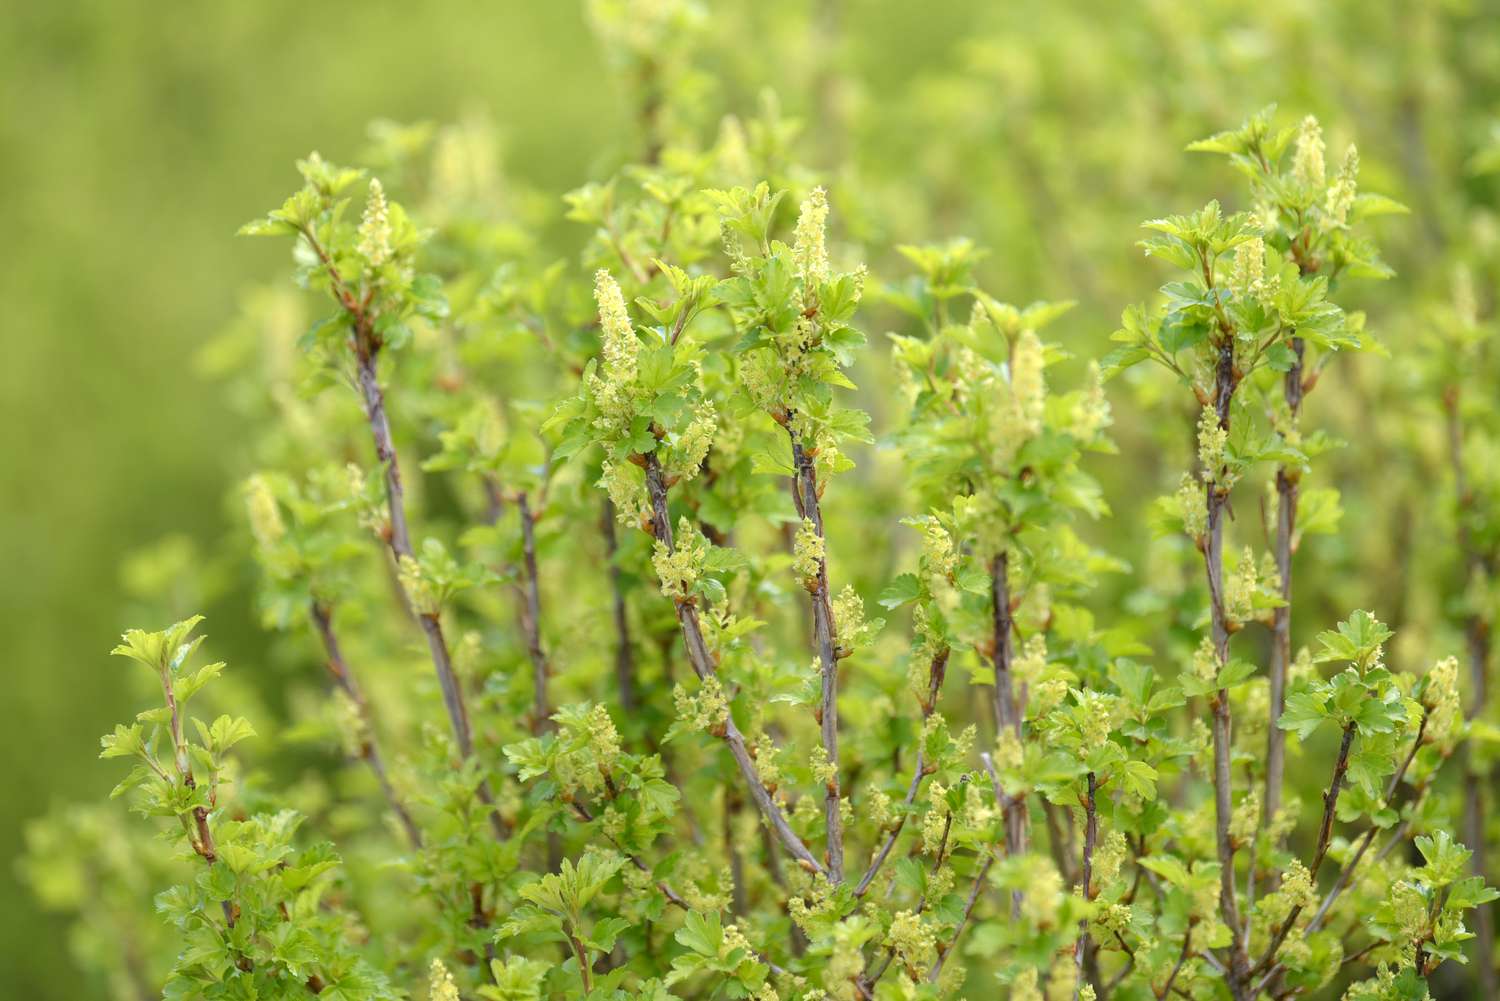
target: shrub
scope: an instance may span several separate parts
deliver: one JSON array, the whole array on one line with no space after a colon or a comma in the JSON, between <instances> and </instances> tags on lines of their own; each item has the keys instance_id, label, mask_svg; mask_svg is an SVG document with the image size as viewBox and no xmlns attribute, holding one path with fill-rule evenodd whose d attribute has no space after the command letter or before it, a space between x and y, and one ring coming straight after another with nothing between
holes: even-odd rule
<instances>
[{"instance_id":1,"label":"shrub","mask_svg":"<svg viewBox=\"0 0 1500 1001\"><path fill-rule=\"evenodd\" d=\"M1300 539L1336 529L1341 498L1315 474L1333 439L1302 407L1344 354L1381 348L1346 302L1346 280L1390 277L1363 224L1402 206L1361 189L1353 147L1330 168L1317 121L1283 127L1269 110L1189 148L1226 156L1245 177L1244 212L1207 207L1146 222L1143 250L1174 273L1149 304L1126 309L1112 350L1082 365L1041 336L1068 303L1007 304L976 284L971 242L900 246L906 273L878 281L839 234L837 200L788 157L789 132L773 110L749 129L731 119L708 147L650 132L644 160L569 195L567 217L591 229L581 268L548 259L464 178L464 133L391 134L378 171L303 159L299 190L243 232L289 239L301 298L270 298L224 349L253 345L234 380L264 412L243 497L265 624L319 646L332 695L263 753L295 758L303 741L334 737L361 770L330 789L274 786L239 761L254 697L197 660L196 616L156 632L131 630L115 650L152 679L156 702L105 738L103 755L132 765L116 792L159 825L167 845L118 842L167 885L156 897L168 998L604 997L935 998L1005 987L1010 998L1422 998L1438 965L1463 960L1469 912L1494 898L1432 793L1439 770L1474 730L1451 656L1413 672L1386 665L1390 628L1355 608L1298 651L1291 644ZM1158 607L1113 607L1090 596L1103 579L1135 572L1096 542L1109 503L1096 476L1114 450L1105 382L1146 361L1164 371L1136 379L1194 448L1152 514L1166 576L1147 591ZM36 861L87 853L98 818L81 812L37 832ZM1466 507L1459 524L1474 589L1488 588L1494 532ZM674 27L609 20L621 59L638 59ZM129 866L112 866L104 922L130 923ZM1463 482L1465 413L1449 394L1451 461ZM310 301L325 314L292 344L283 317ZM891 324L888 362L870 361L864 327ZM1483 842L1483 808L1473 776L1468 836ZM1485 643L1485 599L1473 598L1470 643ZM1447 335L1470 344L1462 308Z\"/></svg>"}]
</instances>

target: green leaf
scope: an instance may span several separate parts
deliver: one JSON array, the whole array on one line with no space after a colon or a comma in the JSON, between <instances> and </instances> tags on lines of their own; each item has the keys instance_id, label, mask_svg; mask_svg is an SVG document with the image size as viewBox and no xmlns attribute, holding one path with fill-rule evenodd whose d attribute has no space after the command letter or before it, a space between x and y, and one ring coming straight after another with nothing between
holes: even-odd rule
<instances>
[{"instance_id":1,"label":"green leaf","mask_svg":"<svg viewBox=\"0 0 1500 1001\"><path fill-rule=\"evenodd\" d=\"M900 574L880 595L877 600L882 607L892 610L917 599L922 593L922 585L914 574Z\"/></svg>"}]
</instances>

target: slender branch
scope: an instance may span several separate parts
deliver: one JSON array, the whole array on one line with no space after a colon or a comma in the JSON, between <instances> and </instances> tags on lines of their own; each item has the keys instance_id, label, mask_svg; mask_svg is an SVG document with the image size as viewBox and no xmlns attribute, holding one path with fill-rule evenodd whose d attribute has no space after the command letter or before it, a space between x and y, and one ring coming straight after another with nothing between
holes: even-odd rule
<instances>
[{"instance_id":1,"label":"slender branch","mask_svg":"<svg viewBox=\"0 0 1500 1001\"><path fill-rule=\"evenodd\" d=\"M1232 754L1232 724L1228 690L1218 689L1212 699L1212 735L1213 739L1216 842L1221 884L1220 903L1222 918L1232 935L1229 987L1237 1001L1244 998L1248 962L1245 937L1239 913L1234 873L1235 844L1229 830L1233 812L1231 760ZM1212 641L1218 666L1227 664L1230 632L1224 597L1223 572L1223 520L1229 493L1214 479L1206 484L1207 530L1203 550L1210 601ZM1229 430L1231 401L1238 380L1234 368L1232 331L1221 317L1221 338L1216 374L1215 408L1220 429ZM1205 259L1204 268L1208 283L1212 288L1212 271Z\"/></svg>"},{"instance_id":2,"label":"slender branch","mask_svg":"<svg viewBox=\"0 0 1500 1001\"><path fill-rule=\"evenodd\" d=\"M949 854L949 837L952 829L953 815L950 811L945 813L942 832L931 870L934 876L940 871ZM897 953L894 945L888 945L881 965L874 973L863 978L860 987L862 993L869 994L888 969ZM920 916L926 909L928 902L928 895L924 888L913 913Z\"/></svg>"},{"instance_id":3,"label":"slender branch","mask_svg":"<svg viewBox=\"0 0 1500 1001\"><path fill-rule=\"evenodd\" d=\"M536 554L535 531L535 516L531 510L527 492L521 490L516 496L522 535L525 578L525 599L523 607L522 622L533 672L533 732L539 733L548 728L552 714L548 694L549 664L542 645L540 630L541 615L539 574Z\"/></svg>"},{"instance_id":4,"label":"slender branch","mask_svg":"<svg viewBox=\"0 0 1500 1001\"><path fill-rule=\"evenodd\" d=\"M382 389L377 376L377 357L384 344L375 331L375 318L369 307L370 293L357 299L310 227L300 231L318 257L330 279L334 298L348 313L353 325L351 344L355 356L357 381L378 461L382 464L386 488L389 526L386 542L396 563L413 556L406 511L404 487ZM425 635L449 720L461 756L466 759L473 756L472 738L463 693L455 674L439 615L422 613L417 619ZM504 840L506 833L502 818L492 809L489 817L496 836ZM494 807L487 780L481 779L477 792L483 804Z\"/></svg>"},{"instance_id":5,"label":"slender branch","mask_svg":"<svg viewBox=\"0 0 1500 1001\"><path fill-rule=\"evenodd\" d=\"M1184 934L1183 945L1179 956L1164 985L1160 988L1153 987L1153 992L1158 999L1163 998L1172 991L1174 983L1191 954L1192 924L1190 923Z\"/></svg>"},{"instance_id":6,"label":"slender branch","mask_svg":"<svg viewBox=\"0 0 1500 1001\"><path fill-rule=\"evenodd\" d=\"M997 736L1008 728L1018 742L1021 738L1023 709L1017 698L1011 672L1013 656L1013 612L1008 579L1008 551L1002 547L991 561L991 588L992 592L994 689L992 697ZM1000 795L999 779L995 779L998 800L1002 807L1008 856L1016 856L1026 850L1026 812L1023 799ZM1011 895L1011 919L1019 917L1023 893L1017 888Z\"/></svg>"},{"instance_id":7,"label":"slender branch","mask_svg":"<svg viewBox=\"0 0 1500 1001\"><path fill-rule=\"evenodd\" d=\"M806 845L791 827L784 814L760 779L743 737L731 715L727 716L718 735L727 745L758 808L788 851L805 868L816 873L827 875L828 870L811 854ZM716 676L716 668L703 636L696 606L688 602L677 602L675 608L689 661L700 680ZM675 548L667 502L667 489L659 461L653 452L645 455L646 482L652 511L652 522L655 536L671 553Z\"/></svg>"},{"instance_id":8,"label":"slender branch","mask_svg":"<svg viewBox=\"0 0 1500 1001\"><path fill-rule=\"evenodd\" d=\"M173 763L182 785L188 789L196 789L197 784L192 771L187 744L183 735L181 713L169 667L164 663L158 671L166 705L169 711L169 734L173 744ZM189 841L195 852L211 866L217 861L217 850L206 807L196 805L192 811L192 826L189 830ZM229 929L235 928L237 909L231 900L226 899L219 902Z\"/></svg>"},{"instance_id":9,"label":"slender branch","mask_svg":"<svg viewBox=\"0 0 1500 1001\"><path fill-rule=\"evenodd\" d=\"M1087 785L1085 808L1085 838L1081 864L1081 886L1085 904L1093 898L1093 892L1091 884L1094 854L1097 842L1098 830L1096 800L1097 787L1095 772L1089 772L1086 777ZM1079 921L1079 930L1074 949L1075 974L1074 1001L1079 998L1084 981L1084 961L1090 946L1090 935L1088 929L1089 918L1085 917Z\"/></svg>"},{"instance_id":10,"label":"slender branch","mask_svg":"<svg viewBox=\"0 0 1500 1001\"><path fill-rule=\"evenodd\" d=\"M821 672L821 695L817 716L820 726L823 747L832 774L825 786L824 814L827 837L828 869L830 881L837 884L844 880L844 855L838 744L839 730L837 700L838 672L838 652L836 648L836 628L830 603L826 556L819 558L815 589L810 589L815 637ZM798 513L811 523L820 540L825 539L814 460L804 449L787 422L796 472L793 491Z\"/></svg>"},{"instance_id":11,"label":"slender branch","mask_svg":"<svg viewBox=\"0 0 1500 1001\"><path fill-rule=\"evenodd\" d=\"M958 942L970 919L977 902L982 892L989 872L995 861L996 856L992 853L987 855L971 887L962 916L956 927L951 940L945 945L940 946L938 957L928 975L928 982L936 983L947 959L957 947Z\"/></svg>"},{"instance_id":12,"label":"slender branch","mask_svg":"<svg viewBox=\"0 0 1500 1001\"><path fill-rule=\"evenodd\" d=\"M1340 748L1328 790L1324 795L1324 810L1313 861L1309 867L1309 880L1314 882L1330 846L1337 804L1347 769L1349 756L1355 732L1354 723L1349 723L1344 729ZM1277 951L1294 925L1303 908L1299 905L1292 909L1272 937L1263 955L1250 971L1251 976L1257 975L1273 963Z\"/></svg>"},{"instance_id":13,"label":"slender branch","mask_svg":"<svg viewBox=\"0 0 1500 1001\"><path fill-rule=\"evenodd\" d=\"M1273 611L1273 630L1269 676L1269 696L1265 791L1263 799L1262 824L1269 822L1280 809L1284 780L1286 733L1276 724L1284 709L1286 676L1291 657L1292 556L1300 486L1300 471L1282 464L1276 472L1276 487L1278 496L1275 556L1283 604ZM1284 379L1284 394L1293 428L1298 421L1303 395L1302 365L1305 347L1301 338L1295 336L1291 341L1294 360Z\"/></svg>"},{"instance_id":14,"label":"slender branch","mask_svg":"<svg viewBox=\"0 0 1500 1001\"><path fill-rule=\"evenodd\" d=\"M638 855L626 849L611 832L600 828L606 837L637 870L649 874L652 870ZM691 906L664 880L657 880L655 884L667 901L685 911L691 910ZM588 824L597 820L583 804L573 801L571 804L581 820Z\"/></svg>"},{"instance_id":15,"label":"slender branch","mask_svg":"<svg viewBox=\"0 0 1500 1001\"><path fill-rule=\"evenodd\" d=\"M612 599L612 610L616 639L615 670L621 707L628 714L634 713L638 707L635 660L627 608L622 581L622 574L617 562L618 549L615 525L616 513L612 503L607 497L603 502L601 516L601 531L605 539Z\"/></svg>"},{"instance_id":16,"label":"slender branch","mask_svg":"<svg viewBox=\"0 0 1500 1001\"><path fill-rule=\"evenodd\" d=\"M997 733L1010 728L1018 739L1021 734L1021 724L1011 674L1011 665L1013 658L1013 621L1008 582L1008 553L1003 549L993 557L991 564L991 582L993 605L993 645L994 684L992 697Z\"/></svg>"},{"instance_id":17,"label":"slender branch","mask_svg":"<svg viewBox=\"0 0 1500 1001\"><path fill-rule=\"evenodd\" d=\"M372 710L344 657L333 626L331 607L315 600L310 605L310 614L324 651L327 667L335 682L350 700L359 716L362 731L359 736L358 756L372 772L392 812L398 820L412 848L421 849L423 841L421 833L407 808L391 784L379 746Z\"/></svg>"},{"instance_id":18,"label":"slender branch","mask_svg":"<svg viewBox=\"0 0 1500 1001\"><path fill-rule=\"evenodd\" d=\"M895 825L875 855L855 890L855 898L863 897L894 847L901 833L924 778L931 770L925 760L923 746L919 743L912 777L903 804L903 809ZM951 649L944 647L930 663L927 695L922 704L922 718L924 722L930 717L935 708L937 696L943 682Z\"/></svg>"},{"instance_id":19,"label":"slender branch","mask_svg":"<svg viewBox=\"0 0 1500 1001\"><path fill-rule=\"evenodd\" d=\"M1380 829L1372 823L1366 832L1354 854L1341 870L1333 886L1325 897L1308 926L1309 935L1320 928L1325 917L1340 895L1350 884L1361 861ZM1389 801L1405 776L1422 744L1428 719L1425 713L1413 741L1412 747L1397 771L1388 782L1384 794L1384 800Z\"/></svg>"}]
</instances>

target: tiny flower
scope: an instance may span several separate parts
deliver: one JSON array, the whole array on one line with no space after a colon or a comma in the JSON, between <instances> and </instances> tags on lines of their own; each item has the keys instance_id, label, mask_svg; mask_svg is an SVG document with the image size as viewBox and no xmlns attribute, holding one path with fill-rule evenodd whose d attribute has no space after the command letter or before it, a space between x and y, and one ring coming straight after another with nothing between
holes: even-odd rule
<instances>
[{"instance_id":1,"label":"tiny flower","mask_svg":"<svg viewBox=\"0 0 1500 1001\"><path fill-rule=\"evenodd\" d=\"M1320 125L1314 116L1308 115L1302 122L1293 152L1293 176L1301 184L1308 187L1321 187L1325 181L1325 167L1324 158L1325 148Z\"/></svg>"},{"instance_id":2,"label":"tiny flower","mask_svg":"<svg viewBox=\"0 0 1500 1001\"><path fill-rule=\"evenodd\" d=\"M379 268L389 260L391 255L391 229L388 204L379 178L372 178L369 185L368 197L359 229L359 251L372 268Z\"/></svg>"},{"instance_id":3,"label":"tiny flower","mask_svg":"<svg viewBox=\"0 0 1500 1001\"><path fill-rule=\"evenodd\" d=\"M258 544L266 549L273 546L285 536L286 529L277 500L266 478L258 473L248 480L245 487L245 498L250 526Z\"/></svg>"},{"instance_id":4,"label":"tiny flower","mask_svg":"<svg viewBox=\"0 0 1500 1001\"><path fill-rule=\"evenodd\" d=\"M439 958L434 958L431 963L429 971L429 1001L459 1001L460 997L456 984L450 972Z\"/></svg>"},{"instance_id":5,"label":"tiny flower","mask_svg":"<svg viewBox=\"0 0 1500 1001\"><path fill-rule=\"evenodd\" d=\"M825 553L825 543L811 519L803 518L795 537L792 569L798 578L803 581L805 586L814 587L820 575Z\"/></svg>"},{"instance_id":6,"label":"tiny flower","mask_svg":"<svg viewBox=\"0 0 1500 1001\"><path fill-rule=\"evenodd\" d=\"M798 274L806 285L814 286L828 280L830 269L826 245L826 223L828 212L826 193L822 187L815 187L801 205L794 233L794 253Z\"/></svg>"}]
</instances>

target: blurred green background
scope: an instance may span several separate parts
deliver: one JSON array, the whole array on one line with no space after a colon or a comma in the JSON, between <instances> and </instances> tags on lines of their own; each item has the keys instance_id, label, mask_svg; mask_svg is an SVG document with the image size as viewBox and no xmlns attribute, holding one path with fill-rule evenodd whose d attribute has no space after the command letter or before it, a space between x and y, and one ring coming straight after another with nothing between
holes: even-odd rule
<instances>
[{"instance_id":1,"label":"blurred green background","mask_svg":"<svg viewBox=\"0 0 1500 1001\"><path fill-rule=\"evenodd\" d=\"M372 118L449 120L477 108L497 123L510 177L551 196L581 184L627 140L629 95L607 67L579 3L565 2L298 3L287 0L164 8L90 0L9 5L0 48L0 215L7 247L0 273L0 404L4 426L0 598L7 625L5 795L0 804L0 995L31 999L86 999L99 991L70 974L61 920L41 915L15 876L23 822L56 802L104 795L114 778L94 763L97 735L121 715L122 676L105 654L130 617L119 570L125 555L170 533L184 533L209 552L224 531L236 421L213 385L195 374L194 353L234 315L241 289L278 271L286 249L272 241L234 240L235 227L277 203L292 183L291 160L315 148L340 161L358 149ZM775 87L790 110L813 118L814 162L825 169L848 155L869 184L895 193L917 184L923 232L900 232L903 219L860 220L872 236L908 243L968 232L997 251L991 263L1002 296L1082 298L1068 330L1101 345L1121 307L1156 285L1132 245L1138 221L1226 185L1221 167L1184 159L1181 145L1278 99L1290 114L1322 113L1336 149L1357 133L1373 185L1421 209L1423 221L1403 223L1390 257L1417 284L1469 204L1448 204L1466 156L1486 140L1500 59L1491 6L1480 3L1143 3L1130 10L1103 2L758 3L711 4L710 49L696 61L721 104L742 111L762 87ZM261 643L239 571L208 610L217 652L252 671ZM1491 188L1470 186L1468 201L1491 205Z\"/></svg>"}]
</instances>

